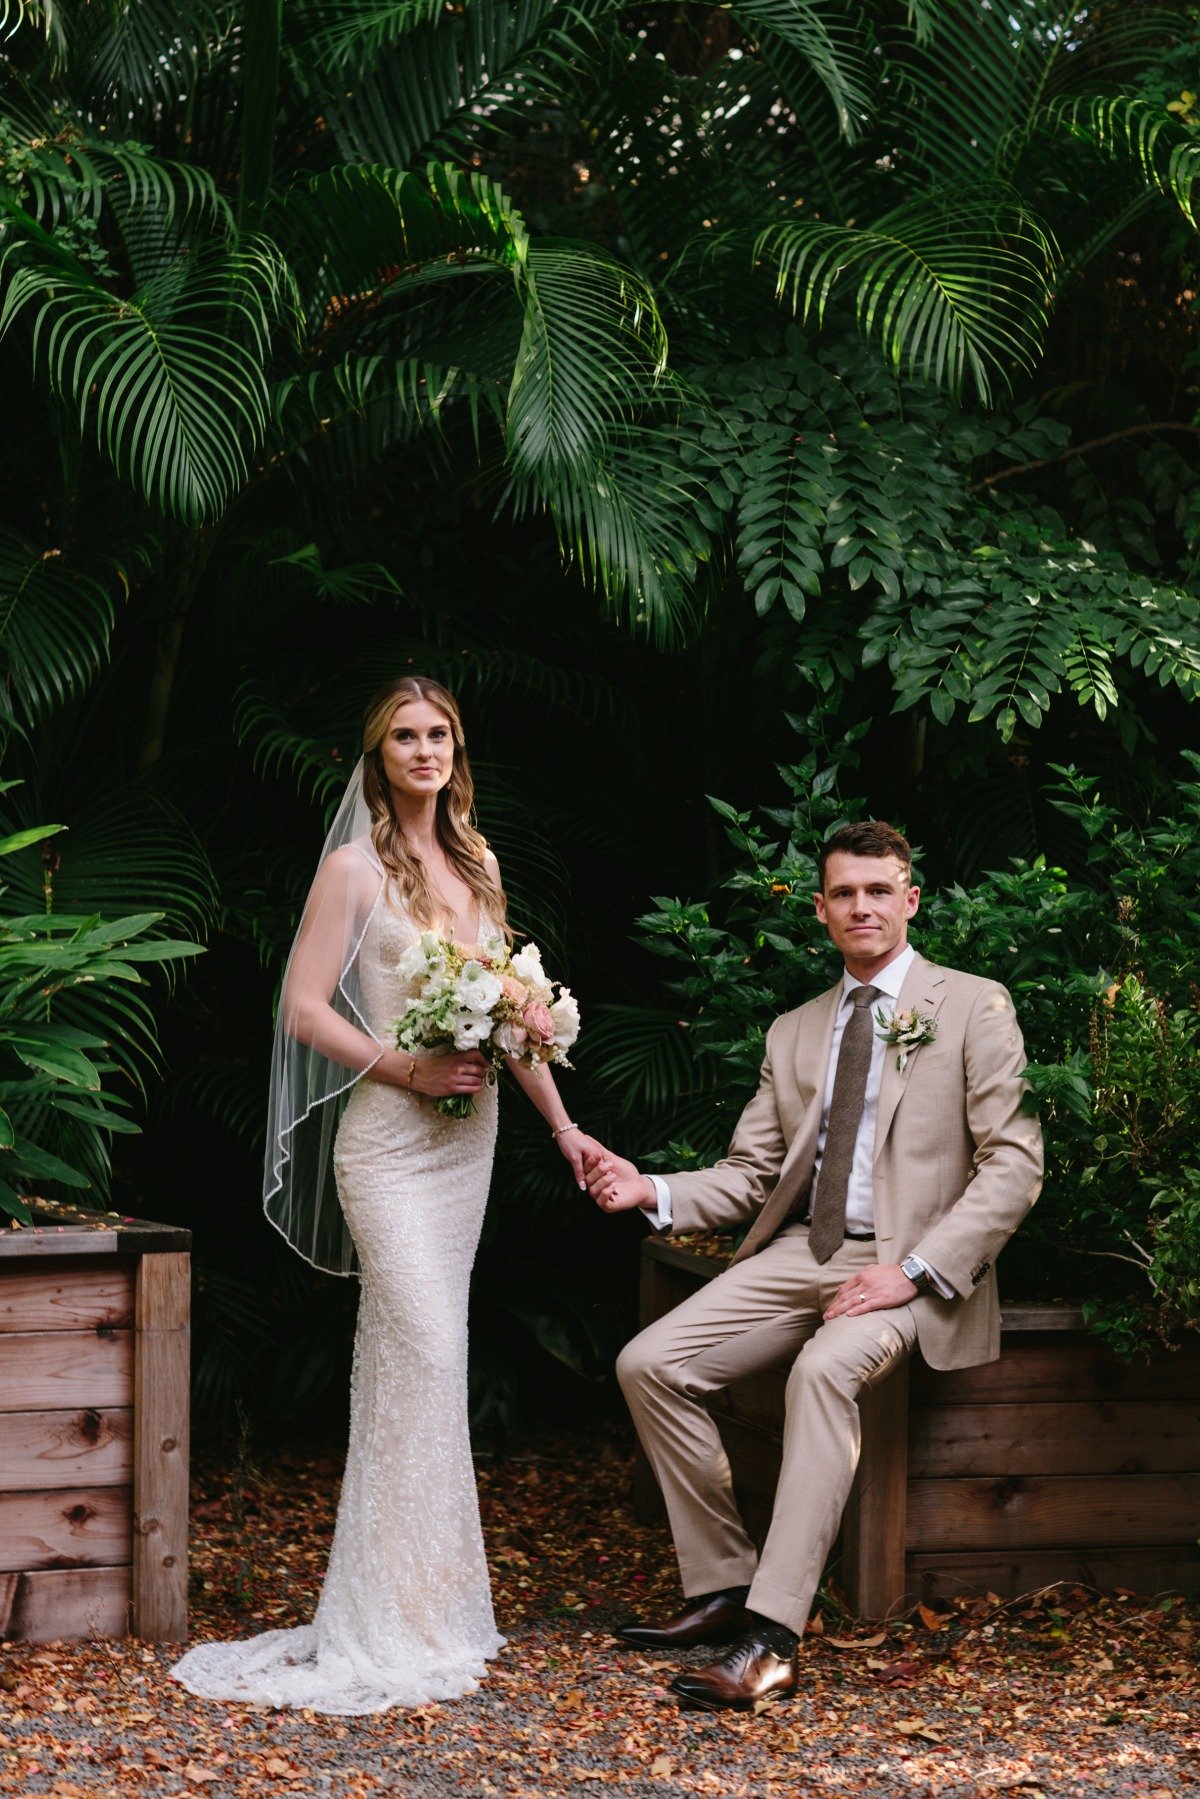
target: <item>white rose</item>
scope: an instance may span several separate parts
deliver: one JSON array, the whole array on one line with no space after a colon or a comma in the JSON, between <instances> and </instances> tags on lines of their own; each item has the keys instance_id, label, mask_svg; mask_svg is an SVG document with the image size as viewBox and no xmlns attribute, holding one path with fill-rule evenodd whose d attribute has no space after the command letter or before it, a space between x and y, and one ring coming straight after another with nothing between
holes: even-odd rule
<instances>
[{"instance_id":1,"label":"white rose","mask_svg":"<svg viewBox=\"0 0 1200 1799\"><path fill-rule=\"evenodd\" d=\"M489 1013L501 996L502 988L499 978L477 961L469 961L464 966L454 985L453 992L457 1003L475 1013Z\"/></svg>"},{"instance_id":2,"label":"white rose","mask_svg":"<svg viewBox=\"0 0 1200 1799\"><path fill-rule=\"evenodd\" d=\"M580 1016L578 1003L568 988L562 987L557 1001L549 1008L555 1027L555 1045L565 1051L569 1050L578 1037L580 1028Z\"/></svg>"},{"instance_id":3,"label":"white rose","mask_svg":"<svg viewBox=\"0 0 1200 1799\"><path fill-rule=\"evenodd\" d=\"M468 1051L479 1048L490 1036L492 1025L491 1017L467 1010L453 1015L448 1022L453 1034L454 1048L459 1051Z\"/></svg>"},{"instance_id":4,"label":"white rose","mask_svg":"<svg viewBox=\"0 0 1200 1799\"><path fill-rule=\"evenodd\" d=\"M542 965L540 948L533 944L528 944L512 957L512 968L517 977L530 986L539 986L544 984L546 979Z\"/></svg>"}]
</instances>

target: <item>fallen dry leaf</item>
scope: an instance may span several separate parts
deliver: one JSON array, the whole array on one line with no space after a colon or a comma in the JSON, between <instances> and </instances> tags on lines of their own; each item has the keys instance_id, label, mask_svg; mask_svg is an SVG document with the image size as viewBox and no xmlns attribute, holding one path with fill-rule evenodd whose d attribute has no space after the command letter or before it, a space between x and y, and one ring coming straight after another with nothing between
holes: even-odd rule
<instances>
[{"instance_id":1,"label":"fallen dry leaf","mask_svg":"<svg viewBox=\"0 0 1200 1799\"><path fill-rule=\"evenodd\" d=\"M863 1638L849 1638L829 1636L824 1640L831 1646L839 1649L858 1650L867 1650L878 1647L887 1640L887 1631L880 1631L873 1635Z\"/></svg>"},{"instance_id":2,"label":"fallen dry leaf","mask_svg":"<svg viewBox=\"0 0 1200 1799\"><path fill-rule=\"evenodd\" d=\"M945 1733L943 1729L929 1724L922 1720L901 1720L896 1722L896 1729L903 1735L910 1737L920 1737L936 1743L944 1741Z\"/></svg>"}]
</instances>

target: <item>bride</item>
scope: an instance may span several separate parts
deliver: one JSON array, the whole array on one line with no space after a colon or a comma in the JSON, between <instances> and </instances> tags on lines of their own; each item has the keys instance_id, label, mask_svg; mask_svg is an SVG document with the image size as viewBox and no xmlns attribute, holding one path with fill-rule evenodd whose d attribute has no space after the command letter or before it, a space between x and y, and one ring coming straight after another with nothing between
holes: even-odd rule
<instances>
[{"instance_id":1,"label":"bride","mask_svg":"<svg viewBox=\"0 0 1200 1799\"><path fill-rule=\"evenodd\" d=\"M511 941L496 859L469 823L473 790L459 710L451 694L433 681L405 675L383 690L367 709L362 755L325 845L284 977L272 1069L264 1204L269 1217L307 1261L338 1274L362 1274L353 1366L349 1447L334 1539L320 1602L311 1625L190 1649L172 1672L197 1695L354 1715L455 1697L471 1691L502 1644L493 1615L469 1442L466 1392L468 1287L490 1180L497 1123L497 1093L481 1053L415 1056L391 1046L393 1025L408 995L399 960L422 928L480 947ZM601 1149L569 1119L549 1071L509 1063L583 1187L584 1150ZM473 1111L464 1119L442 1117L428 1101L449 1094L473 1096Z\"/></svg>"}]
</instances>

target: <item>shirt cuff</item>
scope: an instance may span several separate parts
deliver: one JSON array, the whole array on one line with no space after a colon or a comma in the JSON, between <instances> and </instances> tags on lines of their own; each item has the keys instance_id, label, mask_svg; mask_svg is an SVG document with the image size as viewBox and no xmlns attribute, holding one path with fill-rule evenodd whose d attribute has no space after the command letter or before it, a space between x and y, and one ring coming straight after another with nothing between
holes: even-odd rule
<instances>
[{"instance_id":1,"label":"shirt cuff","mask_svg":"<svg viewBox=\"0 0 1200 1799\"><path fill-rule=\"evenodd\" d=\"M672 1227L673 1219L672 1202L669 1186L663 1178L650 1173L647 1178L651 1181L655 1191L656 1199L654 1205L648 1204L641 1208L650 1223L659 1230L668 1230Z\"/></svg>"},{"instance_id":2,"label":"shirt cuff","mask_svg":"<svg viewBox=\"0 0 1200 1799\"><path fill-rule=\"evenodd\" d=\"M919 1263L929 1277L931 1286L936 1294L942 1298L948 1300L956 1297L955 1291L948 1282L933 1269L923 1257L914 1254L911 1259Z\"/></svg>"}]
</instances>

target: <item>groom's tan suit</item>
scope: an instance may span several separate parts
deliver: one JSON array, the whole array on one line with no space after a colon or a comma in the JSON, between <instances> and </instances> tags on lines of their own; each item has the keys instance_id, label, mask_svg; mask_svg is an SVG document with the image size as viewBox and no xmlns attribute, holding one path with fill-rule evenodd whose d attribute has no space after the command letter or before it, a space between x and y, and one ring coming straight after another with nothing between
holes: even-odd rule
<instances>
[{"instance_id":1,"label":"groom's tan suit","mask_svg":"<svg viewBox=\"0 0 1200 1799\"><path fill-rule=\"evenodd\" d=\"M1040 1127L1022 1108L1024 1051L1010 996L996 984L915 956L894 1006L934 1020L936 1034L897 1066L898 1052L889 1047L880 1081L870 1181L874 1239L847 1239L824 1265L808 1249L807 1211L843 983L775 1021L768 1032L759 1088L742 1113L728 1155L711 1169L671 1175L672 1234L751 1224L730 1268L626 1347L617 1369L667 1503L686 1595L751 1583L749 1607L801 1632L851 1484L858 1454L857 1392L916 1346L936 1369L989 1361L999 1354L999 1311L994 1259L1038 1195L1042 1165ZM760 1562L736 1512L724 1450L703 1401L742 1374L792 1360L782 1465L770 1532ZM919 1257L954 1297L925 1293L895 1308L821 1320L837 1288L869 1263L894 1264L909 1254Z\"/></svg>"}]
</instances>

